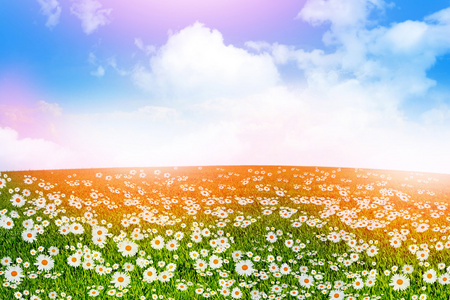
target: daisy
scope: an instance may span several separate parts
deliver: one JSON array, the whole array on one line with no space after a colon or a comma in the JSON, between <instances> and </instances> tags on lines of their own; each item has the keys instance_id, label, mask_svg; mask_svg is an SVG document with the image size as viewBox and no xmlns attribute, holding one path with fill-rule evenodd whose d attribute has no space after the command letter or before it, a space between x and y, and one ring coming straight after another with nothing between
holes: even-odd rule
<instances>
[{"instance_id":1,"label":"daisy","mask_svg":"<svg viewBox=\"0 0 450 300\"><path fill-rule=\"evenodd\" d=\"M3 257L1 260L1 264L4 266L9 266L11 264L12 260L10 257Z\"/></svg>"},{"instance_id":2,"label":"daisy","mask_svg":"<svg viewBox=\"0 0 450 300\"><path fill-rule=\"evenodd\" d=\"M209 260L209 264L212 269L216 269L221 267L222 265L222 258L216 255L212 255Z\"/></svg>"},{"instance_id":3,"label":"daisy","mask_svg":"<svg viewBox=\"0 0 450 300\"><path fill-rule=\"evenodd\" d=\"M182 283L178 283L176 287L177 289L183 291L187 289L188 287L186 284Z\"/></svg>"},{"instance_id":4,"label":"daisy","mask_svg":"<svg viewBox=\"0 0 450 300\"><path fill-rule=\"evenodd\" d=\"M253 264L251 260L243 260L245 261L240 261L236 264L235 269L237 273L241 276L248 276L252 274L255 270L253 268Z\"/></svg>"},{"instance_id":5,"label":"daisy","mask_svg":"<svg viewBox=\"0 0 450 300\"><path fill-rule=\"evenodd\" d=\"M73 254L67 258L67 263L72 267L76 267L80 266L81 262L81 256L78 254Z\"/></svg>"},{"instance_id":6,"label":"daisy","mask_svg":"<svg viewBox=\"0 0 450 300\"><path fill-rule=\"evenodd\" d=\"M48 251L49 255L54 256L55 256L59 254L59 249L56 247L52 246L50 247L49 247Z\"/></svg>"},{"instance_id":7,"label":"daisy","mask_svg":"<svg viewBox=\"0 0 450 300\"><path fill-rule=\"evenodd\" d=\"M0 227L2 227L6 229L10 229L13 228L14 224L13 220L9 217L4 215L0 218Z\"/></svg>"},{"instance_id":8,"label":"daisy","mask_svg":"<svg viewBox=\"0 0 450 300\"><path fill-rule=\"evenodd\" d=\"M283 263L280 267L280 273L283 273L281 274L286 275L290 273L291 269L287 263Z\"/></svg>"},{"instance_id":9,"label":"daisy","mask_svg":"<svg viewBox=\"0 0 450 300\"><path fill-rule=\"evenodd\" d=\"M184 233L182 232L176 232L174 236L176 240L181 241L184 236Z\"/></svg>"},{"instance_id":10,"label":"daisy","mask_svg":"<svg viewBox=\"0 0 450 300\"><path fill-rule=\"evenodd\" d=\"M108 229L104 227L95 225L92 230L92 235L96 237L101 236L101 237L105 236L105 238L108 232Z\"/></svg>"},{"instance_id":11,"label":"daisy","mask_svg":"<svg viewBox=\"0 0 450 300\"><path fill-rule=\"evenodd\" d=\"M158 236L152 239L151 243L151 247L157 250L161 250L164 246L164 238L162 236L158 235Z\"/></svg>"},{"instance_id":12,"label":"daisy","mask_svg":"<svg viewBox=\"0 0 450 300\"><path fill-rule=\"evenodd\" d=\"M122 253L122 255L126 257L129 256L134 256L138 251L138 244L137 244L134 242L127 239L126 239L116 245L119 247L118 251Z\"/></svg>"},{"instance_id":13,"label":"daisy","mask_svg":"<svg viewBox=\"0 0 450 300\"><path fill-rule=\"evenodd\" d=\"M353 283L354 284L352 284L355 289L362 289L364 286L364 282L361 278L357 278Z\"/></svg>"},{"instance_id":14,"label":"daisy","mask_svg":"<svg viewBox=\"0 0 450 300\"><path fill-rule=\"evenodd\" d=\"M84 260L84 261L82 265L83 269L88 270L94 269L95 265L94 261L91 259L88 259Z\"/></svg>"},{"instance_id":15,"label":"daisy","mask_svg":"<svg viewBox=\"0 0 450 300\"><path fill-rule=\"evenodd\" d=\"M450 284L450 275L449 273L445 273L440 276L439 275L438 282L443 285L447 285Z\"/></svg>"},{"instance_id":16,"label":"daisy","mask_svg":"<svg viewBox=\"0 0 450 300\"><path fill-rule=\"evenodd\" d=\"M175 239L168 241L166 244L166 249L170 251L176 251L179 246L179 245L176 239Z\"/></svg>"},{"instance_id":17,"label":"daisy","mask_svg":"<svg viewBox=\"0 0 450 300\"><path fill-rule=\"evenodd\" d=\"M156 280L157 280L157 272L155 268L153 267L148 267L143 273L143 280L147 282L152 282Z\"/></svg>"},{"instance_id":18,"label":"daisy","mask_svg":"<svg viewBox=\"0 0 450 300\"><path fill-rule=\"evenodd\" d=\"M41 254L41 255L38 256L36 260L37 262L33 265L36 265L39 271L48 271L52 269L54 265L54 261L51 257L51 256Z\"/></svg>"},{"instance_id":19,"label":"daisy","mask_svg":"<svg viewBox=\"0 0 450 300\"><path fill-rule=\"evenodd\" d=\"M395 291L399 290L403 290L402 291L408 288L410 284L410 280L406 276L397 274L394 274L391 279L391 283L388 285L391 285Z\"/></svg>"},{"instance_id":20,"label":"daisy","mask_svg":"<svg viewBox=\"0 0 450 300\"><path fill-rule=\"evenodd\" d=\"M272 262L269 266L269 271L272 271L270 272L275 273L279 271L279 269L278 265L274 262Z\"/></svg>"},{"instance_id":21,"label":"daisy","mask_svg":"<svg viewBox=\"0 0 450 300\"><path fill-rule=\"evenodd\" d=\"M277 240L278 239L276 234L272 232L268 232L266 235L266 240L271 243L275 243Z\"/></svg>"},{"instance_id":22,"label":"daisy","mask_svg":"<svg viewBox=\"0 0 450 300\"><path fill-rule=\"evenodd\" d=\"M106 274L106 268L102 265L96 265L95 268L96 273L100 275L102 275Z\"/></svg>"},{"instance_id":23,"label":"daisy","mask_svg":"<svg viewBox=\"0 0 450 300\"><path fill-rule=\"evenodd\" d=\"M162 282L167 282L169 281L172 276L173 278L173 273L166 271L161 272L158 276L158 280Z\"/></svg>"},{"instance_id":24,"label":"daisy","mask_svg":"<svg viewBox=\"0 0 450 300\"><path fill-rule=\"evenodd\" d=\"M22 268L20 266L14 265L9 265L4 273L5 279L10 282L14 282L18 283L21 281L21 277L24 277Z\"/></svg>"},{"instance_id":25,"label":"daisy","mask_svg":"<svg viewBox=\"0 0 450 300\"><path fill-rule=\"evenodd\" d=\"M88 294L90 297L96 297L100 294L98 290L94 289L91 289Z\"/></svg>"},{"instance_id":26,"label":"daisy","mask_svg":"<svg viewBox=\"0 0 450 300\"><path fill-rule=\"evenodd\" d=\"M371 287L375 285L376 280L375 277L369 276L366 281L365 284L367 287Z\"/></svg>"},{"instance_id":27,"label":"daisy","mask_svg":"<svg viewBox=\"0 0 450 300\"><path fill-rule=\"evenodd\" d=\"M37 231L33 229L29 230L27 229L22 232L22 239L27 242L31 243L37 240Z\"/></svg>"},{"instance_id":28,"label":"daisy","mask_svg":"<svg viewBox=\"0 0 450 300\"><path fill-rule=\"evenodd\" d=\"M72 223L70 227L70 231L75 234L82 234L84 231L84 229L82 225L78 223Z\"/></svg>"},{"instance_id":29,"label":"daisy","mask_svg":"<svg viewBox=\"0 0 450 300\"><path fill-rule=\"evenodd\" d=\"M195 268L200 271L204 271L207 267L208 265L205 261L201 259L197 259L196 263L195 264Z\"/></svg>"},{"instance_id":30,"label":"daisy","mask_svg":"<svg viewBox=\"0 0 450 300\"><path fill-rule=\"evenodd\" d=\"M311 287L314 283L314 279L313 277L306 274L302 274L298 279L301 286L307 288Z\"/></svg>"},{"instance_id":31,"label":"daisy","mask_svg":"<svg viewBox=\"0 0 450 300\"><path fill-rule=\"evenodd\" d=\"M24 197L23 196L18 194L14 194L10 200L11 201L13 206L18 207L22 207L25 203L26 202Z\"/></svg>"},{"instance_id":32,"label":"daisy","mask_svg":"<svg viewBox=\"0 0 450 300\"><path fill-rule=\"evenodd\" d=\"M129 275L125 273L121 272L115 272L112 277L112 280L110 281L114 286L116 288L122 289L126 287L130 284L131 279Z\"/></svg>"},{"instance_id":33,"label":"daisy","mask_svg":"<svg viewBox=\"0 0 450 300\"><path fill-rule=\"evenodd\" d=\"M413 266L409 265L404 265L402 269L402 271L406 274L411 274L413 271L414 270Z\"/></svg>"},{"instance_id":34,"label":"daisy","mask_svg":"<svg viewBox=\"0 0 450 300\"><path fill-rule=\"evenodd\" d=\"M28 220L24 220L22 223L23 227L26 229L31 229L33 227L34 223L32 219L26 219Z\"/></svg>"},{"instance_id":35,"label":"daisy","mask_svg":"<svg viewBox=\"0 0 450 300\"><path fill-rule=\"evenodd\" d=\"M421 251L417 251L416 254L417 258L421 261L423 261L427 259L429 255L428 251L420 250Z\"/></svg>"},{"instance_id":36,"label":"daisy","mask_svg":"<svg viewBox=\"0 0 450 300\"><path fill-rule=\"evenodd\" d=\"M337 300L341 300L344 299L345 294L344 293L344 292L337 290L333 290L331 291L330 291L329 295L329 299Z\"/></svg>"},{"instance_id":37,"label":"daisy","mask_svg":"<svg viewBox=\"0 0 450 300\"><path fill-rule=\"evenodd\" d=\"M231 292L231 294L232 298L237 299L241 298L242 297L242 293L241 290L237 287L235 287Z\"/></svg>"}]
</instances>

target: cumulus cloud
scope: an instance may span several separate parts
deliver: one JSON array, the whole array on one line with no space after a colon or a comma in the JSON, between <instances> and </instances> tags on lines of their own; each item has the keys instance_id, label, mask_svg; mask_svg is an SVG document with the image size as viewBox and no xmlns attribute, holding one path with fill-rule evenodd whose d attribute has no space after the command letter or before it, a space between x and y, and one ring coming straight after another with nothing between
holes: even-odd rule
<instances>
[{"instance_id":1,"label":"cumulus cloud","mask_svg":"<svg viewBox=\"0 0 450 300\"><path fill-rule=\"evenodd\" d=\"M69 150L55 143L43 139L19 138L18 133L13 129L6 127L0 127L0 170L22 170L45 169L53 169L60 168L63 166L69 167L70 166L75 167L76 165L73 153Z\"/></svg>"},{"instance_id":2,"label":"cumulus cloud","mask_svg":"<svg viewBox=\"0 0 450 300\"><path fill-rule=\"evenodd\" d=\"M81 21L83 30L88 35L92 33L96 30L101 26L107 25L110 21L110 15L113 9L102 9L102 4L95 0L77 0L71 7L71 13L78 17Z\"/></svg>"},{"instance_id":3,"label":"cumulus cloud","mask_svg":"<svg viewBox=\"0 0 450 300\"><path fill-rule=\"evenodd\" d=\"M37 0L41 8L41 12L45 17L46 15L47 19L46 26L50 28L52 28L56 26L59 22L60 17L62 9L60 3L56 0Z\"/></svg>"},{"instance_id":4,"label":"cumulus cloud","mask_svg":"<svg viewBox=\"0 0 450 300\"><path fill-rule=\"evenodd\" d=\"M177 97L201 99L214 97L249 94L277 84L279 80L279 74L270 55L264 54L255 55L232 45L225 45L221 33L216 30L211 30L198 22L170 36L166 44L158 49L157 53L151 57L149 65L141 64L135 66L132 77L136 85L146 90L158 93L168 97Z\"/></svg>"}]
</instances>

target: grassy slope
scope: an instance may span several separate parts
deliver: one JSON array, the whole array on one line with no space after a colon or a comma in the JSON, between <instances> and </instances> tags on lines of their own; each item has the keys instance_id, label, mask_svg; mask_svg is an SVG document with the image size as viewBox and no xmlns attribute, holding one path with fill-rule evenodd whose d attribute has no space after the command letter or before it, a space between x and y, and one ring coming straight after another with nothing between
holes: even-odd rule
<instances>
[{"instance_id":1,"label":"grassy slope","mask_svg":"<svg viewBox=\"0 0 450 300\"><path fill-rule=\"evenodd\" d=\"M37 279L25 278L16 288L0 287L0 299L12 299L14 292L27 290L46 300L50 291L64 292L76 299L84 299L92 288L98 289L102 300L111 288L111 275L120 270L125 262L133 264L135 269L130 272L131 282L123 298L134 299L144 296L149 300L153 294L162 295L166 298L203 298L194 291L199 287L211 295L211 291L219 292L221 275L215 270L210 274L194 270L194 260L188 255L192 251L208 250L207 261L215 249L209 243L221 229L229 241L229 248L215 254L229 261L219 269L228 276L222 278L235 280L229 291L238 286L246 300L253 289L277 296L284 294L292 299L291 291L317 299L327 299L336 281L343 281L346 295L361 299L363 295L384 299L411 299L414 295L427 294L429 299L447 299L450 294L446 285L423 283L422 274L431 267L440 275L447 271L438 267L439 263L449 264L448 258L449 250L435 251L434 245L449 235L448 205L450 194L450 176L444 175L391 171L336 168L257 166L218 166L220 167L141 168L66 170L8 172L2 174L12 178L0 192L0 207L8 217L15 209L19 214L12 229L0 228L0 256L21 260L32 264L28 268L22 267L26 276L32 273L37 275ZM145 269L136 265L137 254L132 257L123 257L112 237L118 237L123 230L128 237L136 227L148 236L136 242L160 274L165 268L157 265L161 261L178 265L170 282L142 282L142 274ZM94 271L69 267L66 260L77 248L78 242L100 253L104 261L94 263L113 266L118 263L119 269L101 276ZM348 246L344 240L334 243L326 239L331 231L355 239L358 245L376 245L380 253L370 258L364 251L358 253L359 259L348 267L343 265L339 258L346 259L357 250ZM49 273L57 275L55 279L45 278L45 272L38 274L35 264L38 254L29 254L32 249L37 250L39 246L44 247L44 253L51 246L59 247L60 252L55 258L55 266ZM238 276L232 254L237 249L244 253L243 259L252 259L256 270L268 273L270 278L262 281L260 276ZM93 243L90 220L83 217L88 209L99 224L111 224L109 231L112 235L103 249ZM159 234L167 241L174 238L165 232L169 229L186 233L176 251L156 250L150 246L150 241ZM20 236L23 230L22 221L29 218L39 224L48 219L49 224L33 243L24 242ZM401 270L405 263L414 266L413 274L406 274L412 284L404 291L394 291L389 284L394 273L403 274ZM79 218L68 223L78 222L84 226L84 234L61 235L55 222L63 216ZM276 278L268 270L268 255L282 256L278 264L288 263L292 273ZM122 227L122 220L152 210L155 217L166 216L172 222L146 222L141 215L139 224ZM35 200L43 196L50 204L55 193L61 200L54 217L35 207ZM313 269L324 278L315 279L314 287L304 288L299 284L300 266L307 266L310 276ZM356 290L352 285L357 277L368 278L366 272L376 269L378 274L375 286ZM429 259L421 263L407 248L411 245L428 244ZM196 243L189 239L194 227L209 228L213 234ZM22 194L25 188L31 192L24 207L14 207L10 200L13 194ZM403 229L409 230L399 248L393 248L389 241ZM267 231L281 230L282 234L274 244L266 240ZM309 220L316 220L316 227L303 222L299 228L291 225L303 215ZM247 227L233 225L239 215L254 222ZM300 251L295 252L283 243L290 238L295 245L305 245ZM290 218L281 218L279 212L288 208L296 210ZM418 223L429 223L429 229L423 233L415 232ZM179 282L192 283L185 292L177 290L176 286ZM229 210L227 218L221 219L212 212ZM278 283L286 285L279 294L270 290ZM383 227L370 230L366 226L374 220ZM22 213L34 208L37 214L27 217ZM350 213L351 221L343 222L345 212ZM218 221L226 221L226 227L218 228ZM272 209L273 213L265 216L262 211ZM336 266L340 269L333 272L329 266ZM46 292L37 294L35 289L42 289ZM27 178L33 180L32 184L24 183ZM432 212L439 214L439 218L431 217ZM66 245L73 246L75 250L65 249ZM388 276L382 273L387 270L392 270ZM5 272L7 267L2 265L1 270ZM249 286L239 286L240 281ZM213 295L216 299L225 296ZM254 261L256 255L260 260Z\"/></svg>"}]
</instances>

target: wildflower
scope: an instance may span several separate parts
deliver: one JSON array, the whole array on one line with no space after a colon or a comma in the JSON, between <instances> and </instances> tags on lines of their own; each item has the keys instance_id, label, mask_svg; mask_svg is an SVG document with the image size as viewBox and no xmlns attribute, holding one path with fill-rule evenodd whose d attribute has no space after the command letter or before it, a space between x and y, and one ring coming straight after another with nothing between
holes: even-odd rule
<instances>
[{"instance_id":1,"label":"wildflower","mask_svg":"<svg viewBox=\"0 0 450 300\"><path fill-rule=\"evenodd\" d=\"M394 274L391 279L391 283L388 285L392 286L395 291L399 290L403 290L402 291L408 288L410 284L410 280L405 276L404 275Z\"/></svg>"},{"instance_id":2,"label":"wildflower","mask_svg":"<svg viewBox=\"0 0 450 300\"><path fill-rule=\"evenodd\" d=\"M84 229L82 225L78 223L73 223L70 227L70 231L75 234L82 234L84 231Z\"/></svg>"},{"instance_id":3,"label":"wildflower","mask_svg":"<svg viewBox=\"0 0 450 300\"><path fill-rule=\"evenodd\" d=\"M33 265L36 265L39 271L48 271L52 269L54 265L54 260L49 256L40 254L37 258L37 262Z\"/></svg>"},{"instance_id":4,"label":"wildflower","mask_svg":"<svg viewBox=\"0 0 450 300\"><path fill-rule=\"evenodd\" d=\"M4 273L5 279L10 282L14 282L18 283L21 281L21 277L24 277L22 268L20 266L14 265L9 265Z\"/></svg>"},{"instance_id":5,"label":"wildflower","mask_svg":"<svg viewBox=\"0 0 450 300\"><path fill-rule=\"evenodd\" d=\"M138 251L138 245L134 242L127 239L124 240L118 243L118 251L122 253L122 255L126 257L129 256L134 256Z\"/></svg>"},{"instance_id":6,"label":"wildflower","mask_svg":"<svg viewBox=\"0 0 450 300\"><path fill-rule=\"evenodd\" d=\"M216 255L212 255L209 260L209 264L212 269L216 269L221 267L223 262L222 258Z\"/></svg>"},{"instance_id":7,"label":"wildflower","mask_svg":"<svg viewBox=\"0 0 450 300\"><path fill-rule=\"evenodd\" d=\"M311 287L314 283L314 278L311 276L304 274L302 274L298 279L301 286L307 288Z\"/></svg>"},{"instance_id":8,"label":"wildflower","mask_svg":"<svg viewBox=\"0 0 450 300\"><path fill-rule=\"evenodd\" d=\"M157 276L157 272L155 268L154 267L150 267L146 269L143 274L143 280L147 282L151 282L155 281L158 277Z\"/></svg>"},{"instance_id":9,"label":"wildflower","mask_svg":"<svg viewBox=\"0 0 450 300\"><path fill-rule=\"evenodd\" d=\"M275 233L271 232L269 232L268 234L267 232L266 239L267 241L271 243L275 243L277 240L277 235Z\"/></svg>"},{"instance_id":10,"label":"wildflower","mask_svg":"<svg viewBox=\"0 0 450 300\"><path fill-rule=\"evenodd\" d=\"M344 293L344 292L337 290L333 290L331 291L330 291L329 295L329 299L337 300L341 300L344 299L345 294Z\"/></svg>"},{"instance_id":11,"label":"wildflower","mask_svg":"<svg viewBox=\"0 0 450 300\"><path fill-rule=\"evenodd\" d=\"M411 274L413 271L414 270L413 266L409 265L404 265L402 269L402 271L406 274Z\"/></svg>"},{"instance_id":12,"label":"wildflower","mask_svg":"<svg viewBox=\"0 0 450 300\"><path fill-rule=\"evenodd\" d=\"M252 274L255 270L253 268L253 264L251 260L245 260L243 261L239 261L236 265L236 272L241 276L248 276Z\"/></svg>"},{"instance_id":13,"label":"wildflower","mask_svg":"<svg viewBox=\"0 0 450 300\"><path fill-rule=\"evenodd\" d=\"M232 298L237 299L241 298L242 297L242 293L240 289L237 287L236 287L232 290L231 294Z\"/></svg>"},{"instance_id":14,"label":"wildflower","mask_svg":"<svg viewBox=\"0 0 450 300\"><path fill-rule=\"evenodd\" d=\"M450 275L449 273L445 273L440 276L439 275L438 282L443 285L447 285L450 284Z\"/></svg>"},{"instance_id":15,"label":"wildflower","mask_svg":"<svg viewBox=\"0 0 450 300\"><path fill-rule=\"evenodd\" d=\"M81 256L77 254L73 254L67 258L67 263L72 267L78 267L81 263Z\"/></svg>"},{"instance_id":16,"label":"wildflower","mask_svg":"<svg viewBox=\"0 0 450 300\"><path fill-rule=\"evenodd\" d=\"M179 245L176 239L175 239L168 241L166 244L166 246L167 250L172 251L176 251L179 246Z\"/></svg>"},{"instance_id":17,"label":"wildflower","mask_svg":"<svg viewBox=\"0 0 450 300\"><path fill-rule=\"evenodd\" d=\"M22 239L27 242L31 243L37 240L37 231L33 229L29 230L29 229L22 231Z\"/></svg>"},{"instance_id":18,"label":"wildflower","mask_svg":"<svg viewBox=\"0 0 450 300\"><path fill-rule=\"evenodd\" d=\"M121 272L115 272L112 277L111 283L114 284L114 287L117 288L121 289L127 287L129 284L131 280L129 275L125 273Z\"/></svg>"},{"instance_id":19,"label":"wildflower","mask_svg":"<svg viewBox=\"0 0 450 300\"><path fill-rule=\"evenodd\" d=\"M195 268L200 271L204 271L207 267L208 266L206 262L207 261L205 261L201 259L197 259L196 263L195 264Z\"/></svg>"},{"instance_id":20,"label":"wildflower","mask_svg":"<svg viewBox=\"0 0 450 300\"><path fill-rule=\"evenodd\" d=\"M22 207L25 203L26 202L24 197L23 196L18 194L14 194L10 200L11 201L13 206L18 207Z\"/></svg>"},{"instance_id":21,"label":"wildflower","mask_svg":"<svg viewBox=\"0 0 450 300\"><path fill-rule=\"evenodd\" d=\"M50 247L49 247L48 251L49 255L54 256L55 256L59 254L59 249L56 247L52 246Z\"/></svg>"},{"instance_id":22,"label":"wildflower","mask_svg":"<svg viewBox=\"0 0 450 300\"><path fill-rule=\"evenodd\" d=\"M167 282L169 281L172 276L173 278L173 273L166 271L164 271L160 273L158 277L158 280L162 282Z\"/></svg>"},{"instance_id":23,"label":"wildflower","mask_svg":"<svg viewBox=\"0 0 450 300\"><path fill-rule=\"evenodd\" d=\"M161 250L164 246L164 238L162 236L158 235L158 236L152 239L151 243L151 247L157 250Z\"/></svg>"},{"instance_id":24,"label":"wildflower","mask_svg":"<svg viewBox=\"0 0 450 300\"><path fill-rule=\"evenodd\" d=\"M353 283L352 286L356 289L362 289L364 286L364 282L361 278L357 278Z\"/></svg>"}]
</instances>

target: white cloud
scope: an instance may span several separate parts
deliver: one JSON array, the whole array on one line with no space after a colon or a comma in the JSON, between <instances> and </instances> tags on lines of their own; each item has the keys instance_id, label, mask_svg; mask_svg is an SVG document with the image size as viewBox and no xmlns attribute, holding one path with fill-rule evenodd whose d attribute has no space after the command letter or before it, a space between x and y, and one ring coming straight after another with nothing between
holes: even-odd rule
<instances>
[{"instance_id":1,"label":"white cloud","mask_svg":"<svg viewBox=\"0 0 450 300\"><path fill-rule=\"evenodd\" d=\"M69 167L74 167L77 165L75 162L73 153L69 150L55 143L41 139L34 139L28 138L20 139L16 131L7 127L0 127L0 170L24 170L61 168L62 166Z\"/></svg>"},{"instance_id":2,"label":"white cloud","mask_svg":"<svg viewBox=\"0 0 450 300\"><path fill-rule=\"evenodd\" d=\"M134 40L136 46L147 55L153 54L156 50L156 47L152 45L145 45L142 39L140 38L135 38L135 42Z\"/></svg>"},{"instance_id":3,"label":"white cloud","mask_svg":"<svg viewBox=\"0 0 450 300\"><path fill-rule=\"evenodd\" d=\"M105 73L105 71L103 67L102 66L98 66L96 70L91 72L90 74L93 76L98 77L103 77Z\"/></svg>"},{"instance_id":4,"label":"white cloud","mask_svg":"<svg viewBox=\"0 0 450 300\"><path fill-rule=\"evenodd\" d=\"M113 9L102 9L102 4L95 0L77 0L71 7L71 13L78 17L81 21L83 30L86 34L90 34L94 32L98 27L106 25L111 22L110 15Z\"/></svg>"},{"instance_id":5,"label":"white cloud","mask_svg":"<svg viewBox=\"0 0 450 300\"><path fill-rule=\"evenodd\" d=\"M271 57L266 54L255 55L232 45L225 45L221 33L216 30L212 30L196 22L194 25L187 27L179 32L170 36L166 44L159 49L155 55L151 57L149 67L141 64L135 66L133 74L134 81L139 87L151 91L158 91L161 96L202 99L211 97L234 96L252 93L276 85L279 81L279 75Z\"/></svg>"},{"instance_id":6,"label":"white cloud","mask_svg":"<svg viewBox=\"0 0 450 300\"><path fill-rule=\"evenodd\" d=\"M44 113L49 114L54 117L60 117L62 114L62 109L59 105L58 103L49 103L45 101L42 100L37 103L37 107L39 111Z\"/></svg>"},{"instance_id":7,"label":"white cloud","mask_svg":"<svg viewBox=\"0 0 450 300\"><path fill-rule=\"evenodd\" d=\"M40 5L42 14L47 17L46 27L52 28L58 24L62 10L60 4L57 0L37 0Z\"/></svg>"}]
</instances>

